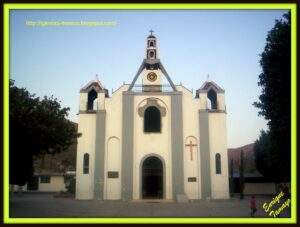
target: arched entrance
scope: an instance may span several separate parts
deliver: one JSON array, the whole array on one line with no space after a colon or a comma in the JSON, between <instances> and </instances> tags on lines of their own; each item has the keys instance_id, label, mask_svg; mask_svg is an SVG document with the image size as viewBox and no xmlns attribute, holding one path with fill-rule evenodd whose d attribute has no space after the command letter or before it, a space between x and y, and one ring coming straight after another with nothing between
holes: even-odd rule
<instances>
[{"instance_id":1,"label":"arched entrance","mask_svg":"<svg viewBox=\"0 0 300 227\"><path fill-rule=\"evenodd\" d=\"M143 161L142 168L142 198L145 199L162 199L163 197L163 163L158 157L152 156L147 158Z\"/></svg>"}]
</instances>

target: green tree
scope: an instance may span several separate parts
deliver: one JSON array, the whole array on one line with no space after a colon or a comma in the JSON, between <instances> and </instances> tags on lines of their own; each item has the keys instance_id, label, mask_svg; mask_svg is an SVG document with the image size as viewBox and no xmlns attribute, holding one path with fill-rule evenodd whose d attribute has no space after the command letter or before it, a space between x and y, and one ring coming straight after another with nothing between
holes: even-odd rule
<instances>
[{"instance_id":1,"label":"green tree","mask_svg":"<svg viewBox=\"0 0 300 227\"><path fill-rule=\"evenodd\" d=\"M273 160L270 158L275 157L276 157L276 152L275 154L276 149L272 149L273 144L272 144L269 131L263 131L262 129L259 139L255 142L254 147L255 162L257 170L264 176L267 178L272 179L277 179L273 176L277 176L280 170L281 169L275 168L276 158Z\"/></svg>"},{"instance_id":2,"label":"green tree","mask_svg":"<svg viewBox=\"0 0 300 227\"><path fill-rule=\"evenodd\" d=\"M253 104L259 109L259 115L263 116L268 122L269 129L268 132L263 132L255 144L256 163L264 163L258 159L263 158L265 164L260 166L259 168L263 174L269 175L272 173L274 180L278 181L283 180L285 181L290 179L290 175L291 151L290 140L291 142L290 125L291 93L290 86L291 88L291 14L286 12L280 20L276 20L275 25L268 33L264 50L261 55L260 64L263 72L259 75L259 80L258 85L262 87L262 92L259 97L259 101Z\"/></svg>"},{"instance_id":3,"label":"green tree","mask_svg":"<svg viewBox=\"0 0 300 227\"><path fill-rule=\"evenodd\" d=\"M9 133L10 137L9 146L9 174L10 184L24 185L31 178L33 171L33 157L46 154L54 154L65 150L73 143L77 135L75 124L68 120L66 118L68 114L69 108L62 108L57 99L52 96L41 99L30 93L24 88L19 88L14 85L14 81L10 80L9 109Z\"/></svg>"}]
</instances>

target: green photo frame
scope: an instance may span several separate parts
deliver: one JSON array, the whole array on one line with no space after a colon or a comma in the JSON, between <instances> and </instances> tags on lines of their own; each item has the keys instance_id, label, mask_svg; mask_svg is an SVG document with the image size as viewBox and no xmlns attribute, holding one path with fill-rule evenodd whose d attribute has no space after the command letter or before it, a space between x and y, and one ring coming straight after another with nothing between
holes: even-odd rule
<instances>
[{"instance_id":1,"label":"green photo frame","mask_svg":"<svg viewBox=\"0 0 300 227\"><path fill-rule=\"evenodd\" d=\"M3 78L4 90L3 100L4 106L4 125L3 129L4 141L3 171L4 175L3 180L3 189L4 207L3 211L4 223L88 223L167 223L188 223L192 224L199 223L272 223L276 224L283 223L296 223L297 213L297 189L296 180L297 174L296 169L297 151L297 58L297 47L297 17L297 5L293 3L277 4L270 4L4 4L3 12L4 26L4 74ZM107 218L17 218L12 218L9 214L9 83L10 67L9 69L10 49L10 10L42 10L44 9L59 9L78 10L82 9L86 10L90 9L109 10L201 10L217 9L224 10L291 10L291 31L292 35L291 50L292 55L291 60L291 132L291 209L291 218L197 218Z\"/></svg>"}]
</instances>

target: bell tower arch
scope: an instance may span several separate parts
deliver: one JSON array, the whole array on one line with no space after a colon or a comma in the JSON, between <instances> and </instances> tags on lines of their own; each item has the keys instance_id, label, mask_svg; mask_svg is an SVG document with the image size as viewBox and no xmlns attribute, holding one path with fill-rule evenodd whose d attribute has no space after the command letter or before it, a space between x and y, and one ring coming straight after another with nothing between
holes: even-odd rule
<instances>
[{"instance_id":1,"label":"bell tower arch","mask_svg":"<svg viewBox=\"0 0 300 227\"><path fill-rule=\"evenodd\" d=\"M146 51L146 59L153 59L151 60L157 59L157 42L156 38L153 34L154 31L152 30L150 30L150 34L147 38L147 41L146 46L147 44Z\"/></svg>"}]
</instances>

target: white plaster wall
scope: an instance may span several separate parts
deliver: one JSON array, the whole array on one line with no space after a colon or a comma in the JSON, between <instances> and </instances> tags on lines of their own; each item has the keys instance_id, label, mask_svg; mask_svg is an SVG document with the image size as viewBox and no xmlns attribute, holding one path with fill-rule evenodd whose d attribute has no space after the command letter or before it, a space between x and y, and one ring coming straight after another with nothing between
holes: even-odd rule
<instances>
[{"instance_id":1,"label":"white plaster wall","mask_svg":"<svg viewBox=\"0 0 300 227\"><path fill-rule=\"evenodd\" d=\"M117 171L120 175L121 169L121 158L120 160L121 154L120 145L120 141L119 139L115 137L111 137L108 141L107 150L107 156L105 160L106 162L106 166L107 172L109 171ZM106 191L107 195L106 199L111 200L116 200L121 199L121 184L120 177L116 178L108 178L108 173L106 173L105 178L106 176Z\"/></svg>"},{"instance_id":2,"label":"white plaster wall","mask_svg":"<svg viewBox=\"0 0 300 227\"><path fill-rule=\"evenodd\" d=\"M101 110L105 109L105 93L98 93L98 97L97 98L94 102L96 102L96 108L93 109L97 110Z\"/></svg>"},{"instance_id":3,"label":"white plaster wall","mask_svg":"<svg viewBox=\"0 0 300 227\"><path fill-rule=\"evenodd\" d=\"M134 164L133 181L133 199L141 199L141 188L142 184L141 179L141 162L144 157L152 154L157 155L163 159L164 167L164 199L172 199L172 176L171 169L172 171L171 142L171 129L170 96L165 96L161 95L149 96L141 95L134 97L134 159L133 166ZM140 117L138 113L138 108L146 104L146 98L157 98L159 105L160 105L166 108L166 116L162 117L162 129L161 133L149 133L145 134L143 127L144 121L143 117Z\"/></svg>"},{"instance_id":4,"label":"white plaster wall","mask_svg":"<svg viewBox=\"0 0 300 227\"><path fill-rule=\"evenodd\" d=\"M87 109L87 105L88 93L80 93L79 102L79 111L85 111Z\"/></svg>"},{"instance_id":5,"label":"white plaster wall","mask_svg":"<svg viewBox=\"0 0 300 227\"><path fill-rule=\"evenodd\" d=\"M38 191L45 192L55 192L64 191L66 190L64 180L64 176L50 176L50 183L41 183L41 177L39 177L39 182Z\"/></svg>"},{"instance_id":6,"label":"white plaster wall","mask_svg":"<svg viewBox=\"0 0 300 227\"><path fill-rule=\"evenodd\" d=\"M221 110L226 110L225 101L225 97L224 93L218 93L217 95L218 109Z\"/></svg>"},{"instance_id":7,"label":"white plaster wall","mask_svg":"<svg viewBox=\"0 0 300 227\"><path fill-rule=\"evenodd\" d=\"M202 110L206 110L208 105L207 102L207 93L199 93L199 108Z\"/></svg>"},{"instance_id":8,"label":"white plaster wall","mask_svg":"<svg viewBox=\"0 0 300 227\"><path fill-rule=\"evenodd\" d=\"M114 92L110 98L105 98L106 120L106 127L105 152L104 175L104 199L110 200L111 199L121 199L121 182L122 174L121 170L122 170L121 164L122 156L122 101L123 95L122 97L123 92L127 90L129 86L127 85L123 85L118 89ZM119 171L119 178L107 179L107 171ZM110 146L109 141L112 137L119 141L119 145L113 144L111 152L110 153L109 146Z\"/></svg>"},{"instance_id":9,"label":"white plaster wall","mask_svg":"<svg viewBox=\"0 0 300 227\"><path fill-rule=\"evenodd\" d=\"M199 199L201 194L200 162L199 145L199 118L198 111L200 108L200 99L194 99L193 94L183 86L177 86L177 89L183 93L183 98L182 96L183 104L183 140L184 144L183 143L184 159L184 190L189 199ZM197 144L197 147L193 147L193 160L191 160L190 153L190 148L184 145L189 143L191 139L193 144ZM197 181L195 182L188 182L188 177L196 177Z\"/></svg>"},{"instance_id":10,"label":"white plaster wall","mask_svg":"<svg viewBox=\"0 0 300 227\"><path fill-rule=\"evenodd\" d=\"M211 179L211 190L212 198L217 199L225 199L229 198L229 191L228 168L227 146L226 113L209 113L209 135L210 157ZM221 174L216 174L215 157L216 153L220 153L221 157Z\"/></svg>"},{"instance_id":11,"label":"white plaster wall","mask_svg":"<svg viewBox=\"0 0 300 227\"><path fill-rule=\"evenodd\" d=\"M157 69L159 70L150 70L144 69L141 74L142 82L142 84L147 85L161 85L162 83L162 79L163 75L161 71L161 70ZM147 75L151 72L153 72L157 75L157 79L156 80L152 82L147 79Z\"/></svg>"},{"instance_id":12,"label":"white plaster wall","mask_svg":"<svg viewBox=\"0 0 300 227\"><path fill-rule=\"evenodd\" d=\"M78 126L78 133L83 134L78 138L77 151L77 155L76 176L76 199L93 199L94 183L94 166L95 148L95 144L96 114L89 114L83 113L79 115ZM83 156L85 153L89 153L89 174L83 174Z\"/></svg>"}]
</instances>

